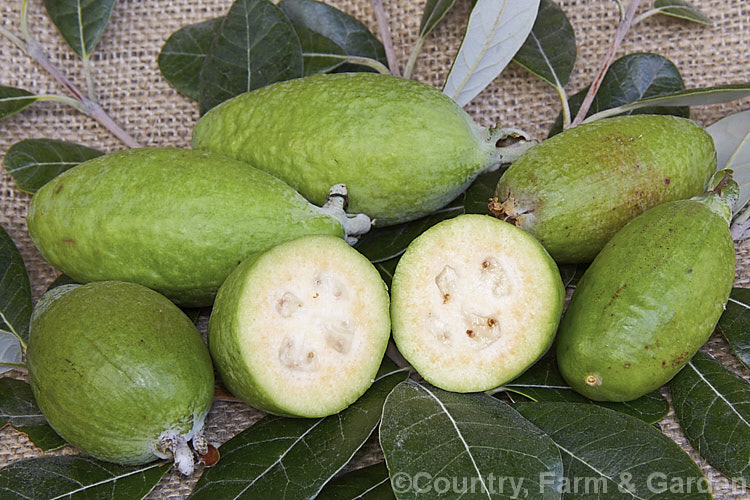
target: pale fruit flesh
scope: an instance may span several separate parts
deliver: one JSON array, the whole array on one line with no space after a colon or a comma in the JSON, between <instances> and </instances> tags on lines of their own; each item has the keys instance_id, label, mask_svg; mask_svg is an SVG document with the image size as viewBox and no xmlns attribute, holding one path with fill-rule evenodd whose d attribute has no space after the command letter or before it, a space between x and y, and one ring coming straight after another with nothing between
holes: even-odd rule
<instances>
[{"instance_id":1,"label":"pale fruit flesh","mask_svg":"<svg viewBox=\"0 0 750 500\"><path fill-rule=\"evenodd\" d=\"M526 233L507 223L486 216L473 215L459 217L436 225L414 241L402 258L394 274L392 296L393 336L400 352L428 382L447 390L465 392L489 390L517 376L542 355L551 345L562 308L564 291L557 267L541 245Z\"/></svg>"},{"instance_id":2,"label":"pale fruit flesh","mask_svg":"<svg viewBox=\"0 0 750 500\"><path fill-rule=\"evenodd\" d=\"M337 413L356 400L371 384L383 357L390 330L387 291L376 269L361 255L338 238L317 236L302 238L279 246L241 265L221 289L209 329L209 345L224 382L233 393L253 406L271 413L308 417L317 417Z\"/></svg>"}]
</instances>

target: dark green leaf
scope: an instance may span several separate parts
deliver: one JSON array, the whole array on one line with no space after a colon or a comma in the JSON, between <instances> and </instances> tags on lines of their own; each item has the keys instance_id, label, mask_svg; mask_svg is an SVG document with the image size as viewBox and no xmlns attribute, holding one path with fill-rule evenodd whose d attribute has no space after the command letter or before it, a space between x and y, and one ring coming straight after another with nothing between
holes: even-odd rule
<instances>
[{"instance_id":1,"label":"dark green leaf","mask_svg":"<svg viewBox=\"0 0 750 500\"><path fill-rule=\"evenodd\" d=\"M278 4L296 28L303 28L313 32L329 40L341 48L347 55L364 57L377 60L384 64L387 64L384 47L380 41L357 19L327 4L313 0L284 0Z\"/></svg>"},{"instance_id":2,"label":"dark green leaf","mask_svg":"<svg viewBox=\"0 0 750 500\"><path fill-rule=\"evenodd\" d=\"M726 339L732 349L739 359L746 367L750 368L750 289L740 288L733 288L725 310L718 322L718 327Z\"/></svg>"},{"instance_id":3,"label":"dark green leaf","mask_svg":"<svg viewBox=\"0 0 750 500\"><path fill-rule=\"evenodd\" d=\"M557 486L565 499L653 499L668 500L711 499L708 482L699 468L677 444L657 429L636 418L595 405L563 402L517 403L514 407L526 418L547 433L561 450L566 477Z\"/></svg>"},{"instance_id":4,"label":"dark green leaf","mask_svg":"<svg viewBox=\"0 0 750 500\"><path fill-rule=\"evenodd\" d=\"M84 499L135 499L145 497L156 485L171 467L171 463L160 462L136 466L124 466L103 462L84 456L57 456L36 458L15 462L0 470L0 497L7 499L22 499L61 498Z\"/></svg>"},{"instance_id":5,"label":"dark green leaf","mask_svg":"<svg viewBox=\"0 0 750 500\"><path fill-rule=\"evenodd\" d=\"M398 498L434 498L447 493L449 498L459 498L463 492L473 498L521 498L561 498L553 487L555 479L560 480L563 473L560 455L553 442L542 432L523 418L512 407L484 394L458 394L408 381L397 386L387 398L380 428L380 441L390 473L392 487ZM498 484L498 475L514 480ZM539 479L549 477L549 484L543 485Z\"/></svg>"},{"instance_id":6,"label":"dark green leaf","mask_svg":"<svg viewBox=\"0 0 750 500\"><path fill-rule=\"evenodd\" d=\"M11 238L4 229L0 227L0 330L13 333L25 342L28 340L28 331L32 308L31 289L29 280L22 257Z\"/></svg>"},{"instance_id":7,"label":"dark green leaf","mask_svg":"<svg viewBox=\"0 0 750 500\"><path fill-rule=\"evenodd\" d=\"M500 74L523 44L531 31L538 11L539 0L479 0L473 8L463 40L447 78L443 91L452 98L461 106L465 106Z\"/></svg>"},{"instance_id":8,"label":"dark green leaf","mask_svg":"<svg viewBox=\"0 0 750 500\"><path fill-rule=\"evenodd\" d=\"M49 16L71 48L82 58L88 59L93 51L108 23L115 0L44 0L44 4Z\"/></svg>"},{"instance_id":9,"label":"dark green leaf","mask_svg":"<svg viewBox=\"0 0 750 500\"><path fill-rule=\"evenodd\" d=\"M684 83L675 65L667 59L657 54L645 53L628 54L615 61L606 74L592 104L587 116L636 101L643 98L664 95L684 89ZM665 107L658 104L633 111L645 114L669 114L685 117L689 116L689 108L681 107ZM572 116L577 113L588 90L586 88L570 98L569 103ZM561 130L563 117L559 116L553 127L553 135Z\"/></svg>"},{"instance_id":10,"label":"dark green leaf","mask_svg":"<svg viewBox=\"0 0 750 500\"><path fill-rule=\"evenodd\" d=\"M303 53L304 63L304 75L309 76L318 73L323 73L328 72L342 65L345 62L339 57L326 57L327 55L340 56L346 56L345 51L331 40L317 33L302 26L296 25L295 29L300 40Z\"/></svg>"},{"instance_id":11,"label":"dark green leaf","mask_svg":"<svg viewBox=\"0 0 750 500\"><path fill-rule=\"evenodd\" d=\"M497 171L480 174L464 193L464 213L473 214L490 214L488 206L491 198L495 196L495 192L497 184L505 169L498 169Z\"/></svg>"},{"instance_id":12,"label":"dark green leaf","mask_svg":"<svg viewBox=\"0 0 750 500\"><path fill-rule=\"evenodd\" d=\"M391 500L395 498L390 485L388 470L384 462L376 464L349 472L335 479L328 483L316 500Z\"/></svg>"},{"instance_id":13,"label":"dark green leaf","mask_svg":"<svg viewBox=\"0 0 750 500\"><path fill-rule=\"evenodd\" d=\"M45 293L55 288L65 285L73 285L80 284L65 274L60 274L47 288Z\"/></svg>"},{"instance_id":14,"label":"dark green leaf","mask_svg":"<svg viewBox=\"0 0 750 500\"><path fill-rule=\"evenodd\" d=\"M563 283L566 288L570 287L574 289L587 268L587 265L583 264L561 264L559 267Z\"/></svg>"},{"instance_id":15,"label":"dark green leaf","mask_svg":"<svg viewBox=\"0 0 750 500\"><path fill-rule=\"evenodd\" d=\"M708 463L731 479L745 485L750 484L750 384L740 377L729 371L708 355L700 352L676 375L669 385L676 416L689 442Z\"/></svg>"},{"instance_id":16,"label":"dark green leaf","mask_svg":"<svg viewBox=\"0 0 750 500\"><path fill-rule=\"evenodd\" d=\"M216 18L185 26L172 34L167 40L162 48L158 57L158 65L163 76L180 93L193 100L198 101L200 96L199 85L199 80L201 69L209 51L210 47L223 18Z\"/></svg>"},{"instance_id":17,"label":"dark green leaf","mask_svg":"<svg viewBox=\"0 0 750 500\"><path fill-rule=\"evenodd\" d=\"M14 180L20 190L30 193L34 193L46 183L64 171L87 160L105 154L98 150L70 142L48 139L27 139L14 144L7 152L4 162L5 169Z\"/></svg>"},{"instance_id":18,"label":"dark green leaf","mask_svg":"<svg viewBox=\"0 0 750 500\"><path fill-rule=\"evenodd\" d=\"M637 110L643 110L644 108L672 106L694 106L720 104L730 102L750 96L750 83L741 83L704 88L690 89L654 97L650 97L602 111L591 116L589 121L627 113Z\"/></svg>"},{"instance_id":19,"label":"dark green leaf","mask_svg":"<svg viewBox=\"0 0 750 500\"><path fill-rule=\"evenodd\" d=\"M236 498L279 498L289 499L314 497L335 474L348 463L352 456L365 442L379 423L383 404L388 393L409 374L402 370L382 375L361 398L341 413L320 419L300 419L272 416L265 417L220 447L221 461L215 466L206 470L196 486L191 498Z\"/></svg>"},{"instance_id":20,"label":"dark green leaf","mask_svg":"<svg viewBox=\"0 0 750 500\"><path fill-rule=\"evenodd\" d=\"M523 374L503 387L507 390L524 396L534 401L541 402L553 401L586 403L595 404L633 416L650 424L665 418L669 411L668 402L656 391L633 401L620 403L610 402L594 402L575 392L564 380L558 369L556 359L550 355L543 358Z\"/></svg>"},{"instance_id":21,"label":"dark green leaf","mask_svg":"<svg viewBox=\"0 0 750 500\"><path fill-rule=\"evenodd\" d=\"M655 0L654 4L654 8L663 14L707 25L713 25L711 18L702 13L700 10L688 2L683 0Z\"/></svg>"},{"instance_id":22,"label":"dark green leaf","mask_svg":"<svg viewBox=\"0 0 750 500\"><path fill-rule=\"evenodd\" d=\"M224 101L239 94L279 81L301 77L303 73L303 60L300 42L290 21L279 8L268 0L236 0L223 20L201 69L199 84L201 114Z\"/></svg>"},{"instance_id":23,"label":"dark green leaf","mask_svg":"<svg viewBox=\"0 0 750 500\"><path fill-rule=\"evenodd\" d=\"M419 37L423 39L427 37L442 20L455 3L457 0L427 0L421 20L419 31Z\"/></svg>"},{"instance_id":24,"label":"dark green leaf","mask_svg":"<svg viewBox=\"0 0 750 500\"><path fill-rule=\"evenodd\" d=\"M193 323L197 323L203 310L202 308L182 308L182 310L188 317Z\"/></svg>"},{"instance_id":25,"label":"dark green leaf","mask_svg":"<svg viewBox=\"0 0 750 500\"><path fill-rule=\"evenodd\" d=\"M23 89L12 87L0 86L0 120L4 119L24 109L38 100L38 96Z\"/></svg>"},{"instance_id":26,"label":"dark green leaf","mask_svg":"<svg viewBox=\"0 0 750 500\"><path fill-rule=\"evenodd\" d=\"M542 0L535 23L529 36L514 57L515 61L554 87L563 88L567 85L576 60L576 43L574 30L563 10L551 0Z\"/></svg>"},{"instance_id":27,"label":"dark green leaf","mask_svg":"<svg viewBox=\"0 0 750 500\"><path fill-rule=\"evenodd\" d=\"M400 256L384 261L379 262L374 264L388 288L392 287L391 286L393 275L400 259Z\"/></svg>"},{"instance_id":28,"label":"dark green leaf","mask_svg":"<svg viewBox=\"0 0 750 500\"><path fill-rule=\"evenodd\" d=\"M29 383L5 377L0 379L0 427L10 424L17 430L26 434L35 445L45 451L55 450L66 445L65 441L55 433L49 425L36 404Z\"/></svg>"}]
</instances>

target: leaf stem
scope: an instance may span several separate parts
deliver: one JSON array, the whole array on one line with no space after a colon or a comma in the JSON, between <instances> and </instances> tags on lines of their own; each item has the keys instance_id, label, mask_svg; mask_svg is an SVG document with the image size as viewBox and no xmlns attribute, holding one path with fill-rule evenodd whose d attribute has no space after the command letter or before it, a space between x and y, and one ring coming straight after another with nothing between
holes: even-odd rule
<instances>
[{"instance_id":1,"label":"leaf stem","mask_svg":"<svg viewBox=\"0 0 750 500\"><path fill-rule=\"evenodd\" d=\"M54 95L37 95L36 98L39 101L51 101L70 106L83 113L86 113L86 109L81 102L75 99L66 96Z\"/></svg>"},{"instance_id":2,"label":"leaf stem","mask_svg":"<svg viewBox=\"0 0 750 500\"><path fill-rule=\"evenodd\" d=\"M615 0L616 4L618 5L619 13L620 20L623 20L625 16L625 9L621 0Z\"/></svg>"},{"instance_id":3,"label":"leaf stem","mask_svg":"<svg viewBox=\"0 0 750 500\"><path fill-rule=\"evenodd\" d=\"M422 49L426 39L425 37L420 36L418 39L405 67L404 74L404 78L409 79L412 77L413 71L418 57Z\"/></svg>"},{"instance_id":4,"label":"leaf stem","mask_svg":"<svg viewBox=\"0 0 750 500\"><path fill-rule=\"evenodd\" d=\"M27 368L26 364L20 363L19 363L0 362L0 366L5 366L10 367L16 370L24 370Z\"/></svg>"},{"instance_id":5,"label":"leaf stem","mask_svg":"<svg viewBox=\"0 0 750 500\"><path fill-rule=\"evenodd\" d=\"M571 112L566 91L562 86L558 85L555 88L560 99L562 107L563 127L564 129L569 127L571 123Z\"/></svg>"},{"instance_id":6,"label":"leaf stem","mask_svg":"<svg viewBox=\"0 0 750 500\"><path fill-rule=\"evenodd\" d=\"M641 0L631 0L624 17L619 24L614 38L607 54L575 118L570 125L572 127L579 125L585 119L588 112L607 72L614 59L615 54L619 48L625 36L632 25L634 17Z\"/></svg>"},{"instance_id":7,"label":"leaf stem","mask_svg":"<svg viewBox=\"0 0 750 500\"><path fill-rule=\"evenodd\" d=\"M388 67L374 59L366 57L344 55L306 52L302 54L305 57L322 57L332 59L338 59L348 63L366 66L373 69L382 74L390 74L390 71Z\"/></svg>"},{"instance_id":8,"label":"leaf stem","mask_svg":"<svg viewBox=\"0 0 750 500\"><path fill-rule=\"evenodd\" d=\"M393 39L391 34L382 0L371 0L381 35L390 69L390 73L396 76L400 76L400 73L398 61L396 57L393 45Z\"/></svg>"},{"instance_id":9,"label":"leaf stem","mask_svg":"<svg viewBox=\"0 0 750 500\"><path fill-rule=\"evenodd\" d=\"M654 15L662 13L662 9L651 9L637 17L632 21L632 25L635 25L648 18Z\"/></svg>"},{"instance_id":10,"label":"leaf stem","mask_svg":"<svg viewBox=\"0 0 750 500\"><path fill-rule=\"evenodd\" d=\"M82 60L87 87L89 99L96 102L97 100L95 89L93 74L91 63L89 57L84 57Z\"/></svg>"},{"instance_id":11,"label":"leaf stem","mask_svg":"<svg viewBox=\"0 0 750 500\"><path fill-rule=\"evenodd\" d=\"M4 37L8 39L15 45L20 49L25 52L26 50L26 45L21 39L11 32L0 26L0 36Z\"/></svg>"}]
</instances>

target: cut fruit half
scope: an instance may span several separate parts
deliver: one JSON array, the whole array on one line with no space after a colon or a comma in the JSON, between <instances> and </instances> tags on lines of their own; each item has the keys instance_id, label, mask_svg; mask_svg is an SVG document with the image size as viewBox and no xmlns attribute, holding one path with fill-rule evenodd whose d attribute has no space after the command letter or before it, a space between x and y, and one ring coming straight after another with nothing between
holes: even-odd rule
<instances>
[{"instance_id":1,"label":"cut fruit half","mask_svg":"<svg viewBox=\"0 0 750 500\"><path fill-rule=\"evenodd\" d=\"M305 417L321 417L339 412L359 398L371 385L383 358L390 332L389 300L386 288L378 272L369 261L339 238L327 236L310 236L287 242L246 260L234 271L220 289L209 324L209 346L215 364L225 384L230 391L253 407L275 414Z\"/></svg>"},{"instance_id":2,"label":"cut fruit half","mask_svg":"<svg viewBox=\"0 0 750 500\"><path fill-rule=\"evenodd\" d=\"M482 215L464 215L436 224L412 242L398 264L393 278L391 314L394 340L400 352L428 382L443 389L458 392L485 391L499 386L520 374L546 352L552 344L564 302L564 287L556 264L539 243L526 232L508 223Z\"/></svg>"}]
</instances>

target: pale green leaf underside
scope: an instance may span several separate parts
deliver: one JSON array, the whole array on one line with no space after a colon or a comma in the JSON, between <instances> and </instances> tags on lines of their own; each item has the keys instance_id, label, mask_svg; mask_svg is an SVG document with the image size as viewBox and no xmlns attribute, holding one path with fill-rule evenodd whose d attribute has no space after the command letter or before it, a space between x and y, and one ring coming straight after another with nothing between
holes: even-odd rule
<instances>
[{"instance_id":1,"label":"pale green leaf underside","mask_svg":"<svg viewBox=\"0 0 750 500\"><path fill-rule=\"evenodd\" d=\"M111 15L115 0L44 0L44 4L48 14L66 41L78 56L88 59L99 41Z\"/></svg>"},{"instance_id":2,"label":"pale green leaf underside","mask_svg":"<svg viewBox=\"0 0 750 500\"><path fill-rule=\"evenodd\" d=\"M684 19L702 24L709 25L713 24L711 18L704 14L697 8L689 2L682 0L656 0L654 3L654 9L663 14L678 18Z\"/></svg>"},{"instance_id":3,"label":"pale green leaf underside","mask_svg":"<svg viewBox=\"0 0 750 500\"><path fill-rule=\"evenodd\" d=\"M466 105L497 77L510 61L529 35L538 11L540 0L478 0L469 19L467 30L455 60L446 81L443 91L462 106Z\"/></svg>"},{"instance_id":4,"label":"pale green leaf underside","mask_svg":"<svg viewBox=\"0 0 750 500\"><path fill-rule=\"evenodd\" d=\"M0 330L0 374L1 374L12 369L23 362L21 345L18 338L12 333Z\"/></svg>"},{"instance_id":5,"label":"pale green leaf underside","mask_svg":"<svg viewBox=\"0 0 750 500\"><path fill-rule=\"evenodd\" d=\"M735 214L750 201L750 110L748 110L727 116L706 128L707 132L712 136L717 152L718 169L731 169L734 173L734 180L740 185L740 197L734 209Z\"/></svg>"}]
</instances>

